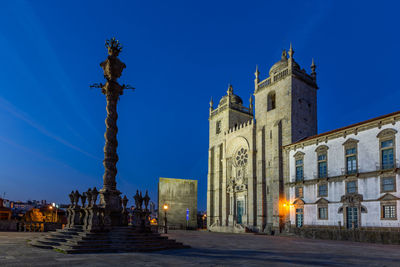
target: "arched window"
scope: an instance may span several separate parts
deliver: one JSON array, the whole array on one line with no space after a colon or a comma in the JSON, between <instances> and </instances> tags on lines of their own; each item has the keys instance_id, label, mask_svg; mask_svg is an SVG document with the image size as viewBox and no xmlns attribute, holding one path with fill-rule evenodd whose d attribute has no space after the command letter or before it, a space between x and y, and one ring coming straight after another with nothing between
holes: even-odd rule
<instances>
[{"instance_id":1,"label":"arched window","mask_svg":"<svg viewBox=\"0 0 400 267\"><path fill-rule=\"evenodd\" d=\"M267 109L268 111L274 109L275 109L276 105L276 96L274 91L272 91L268 94L267 105Z\"/></svg>"}]
</instances>

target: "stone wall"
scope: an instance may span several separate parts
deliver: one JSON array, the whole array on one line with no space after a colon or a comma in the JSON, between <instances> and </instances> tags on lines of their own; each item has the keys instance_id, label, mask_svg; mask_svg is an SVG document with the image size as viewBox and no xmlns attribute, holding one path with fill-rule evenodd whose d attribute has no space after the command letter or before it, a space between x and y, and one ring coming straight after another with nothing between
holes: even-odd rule
<instances>
[{"instance_id":1,"label":"stone wall","mask_svg":"<svg viewBox=\"0 0 400 267\"><path fill-rule=\"evenodd\" d=\"M0 221L0 231L17 231L17 223L16 221L6 220L4 221Z\"/></svg>"},{"instance_id":2,"label":"stone wall","mask_svg":"<svg viewBox=\"0 0 400 267\"><path fill-rule=\"evenodd\" d=\"M164 226L164 214L163 205L167 203L168 207L167 213L168 227L172 229L185 229L187 225L191 229L197 229L197 180L163 178L159 178L158 197L158 207L159 215L158 217L160 226ZM189 209L189 218L188 223L186 220L187 209Z\"/></svg>"},{"instance_id":3,"label":"stone wall","mask_svg":"<svg viewBox=\"0 0 400 267\"><path fill-rule=\"evenodd\" d=\"M291 228L291 232L302 237L316 239L340 240L343 241L368 242L374 243L393 244L400 244L400 228L364 228L352 230L344 229L339 229L339 227L326 228L318 227L304 227L302 228Z\"/></svg>"}]
</instances>

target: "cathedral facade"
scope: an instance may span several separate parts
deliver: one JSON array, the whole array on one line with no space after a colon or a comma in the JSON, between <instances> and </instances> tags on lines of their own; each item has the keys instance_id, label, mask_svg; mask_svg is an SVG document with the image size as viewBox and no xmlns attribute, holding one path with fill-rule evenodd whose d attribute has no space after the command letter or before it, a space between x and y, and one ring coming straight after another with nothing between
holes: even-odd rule
<instances>
[{"instance_id":1,"label":"cathedral facade","mask_svg":"<svg viewBox=\"0 0 400 267\"><path fill-rule=\"evenodd\" d=\"M296 63L293 56L294 52L291 46L288 52L283 51L281 59L270 68L269 75L266 79L260 81L258 69L256 70L254 82L255 86L254 95L250 97L250 107L245 107L241 98L233 93L233 87L229 86L227 93L219 102L217 107L210 101L209 128L209 159L208 163L207 222L208 229L212 231L231 232L242 232L246 231L267 232L271 233L282 229L289 218L282 208L282 204L289 198L288 191L285 186L289 181L288 159L285 155L284 147L307 137L317 135L317 98L316 67L313 62L309 74Z\"/></svg>"}]
</instances>

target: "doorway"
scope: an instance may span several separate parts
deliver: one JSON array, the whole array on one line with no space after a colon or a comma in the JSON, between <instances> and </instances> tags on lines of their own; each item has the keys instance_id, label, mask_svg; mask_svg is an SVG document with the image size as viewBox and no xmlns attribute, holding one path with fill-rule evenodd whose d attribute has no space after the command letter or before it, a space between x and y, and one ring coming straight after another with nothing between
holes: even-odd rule
<instances>
[{"instance_id":1,"label":"doorway","mask_svg":"<svg viewBox=\"0 0 400 267\"><path fill-rule=\"evenodd\" d=\"M299 228L303 226L304 219L304 215L303 208L297 208L296 211L296 227L300 227Z\"/></svg>"},{"instance_id":2,"label":"doorway","mask_svg":"<svg viewBox=\"0 0 400 267\"><path fill-rule=\"evenodd\" d=\"M244 211L244 201L242 200L238 200L237 203L237 222L238 224L242 224L242 218Z\"/></svg>"},{"instance_id":3,"label":"doorway","mask_svg":"<svg viewBox=\"0 0 400 267\"><path fill-rule=\"evenodd\" d=\"M347 229L351 229L353 226L354 223L354 228L358 228L358 216L359 210L358 212L358 207L347 207L346 209L347 225Z\"/></svg>"}]
</instances>

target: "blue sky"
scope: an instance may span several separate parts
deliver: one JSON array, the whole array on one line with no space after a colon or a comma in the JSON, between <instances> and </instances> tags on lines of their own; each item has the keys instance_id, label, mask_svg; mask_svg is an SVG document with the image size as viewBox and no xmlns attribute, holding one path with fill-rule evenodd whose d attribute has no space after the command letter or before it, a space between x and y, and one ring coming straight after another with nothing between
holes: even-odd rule
<instances>
[{"instance_id":1,"label":"blue sky","mask_svg":"<svg viewBox=\"0 0 400 267\"><path fill-rule=\"evenodd\" d=\"M270 66L280 59L281 50L293 43L295 60L308 71L313 57L317 65L318 95L318 129L322 132L399 110L398 100L400 96L398 81L399 50L398 17L399 4L395 1L136 1L3 1L0 13L0 47L2 54L0 66L0 183L0 193L13 200L44 199L54 202L67 202L67 194L73 189L85 190L89 187L102 187L105 104L105 98L98 89L89 89L90 84L104 81L99 63L106 58L105 39L116 36L125 47L119 58L127 65L120 81L138 88L133 92L128 91L122 96L118 106L119 152L117 187L131 199L136 189L149 189L152 198L156 201L158 177L198 179L199 183L199 209L205 209L208 147L208 104L211 97L217 102L226 92L228 82L233 84L235 92L243 98L246 105L254 87L253 83L255 66L259 65L262 79L266 78Z\"/></svg>"}]
</instances>

